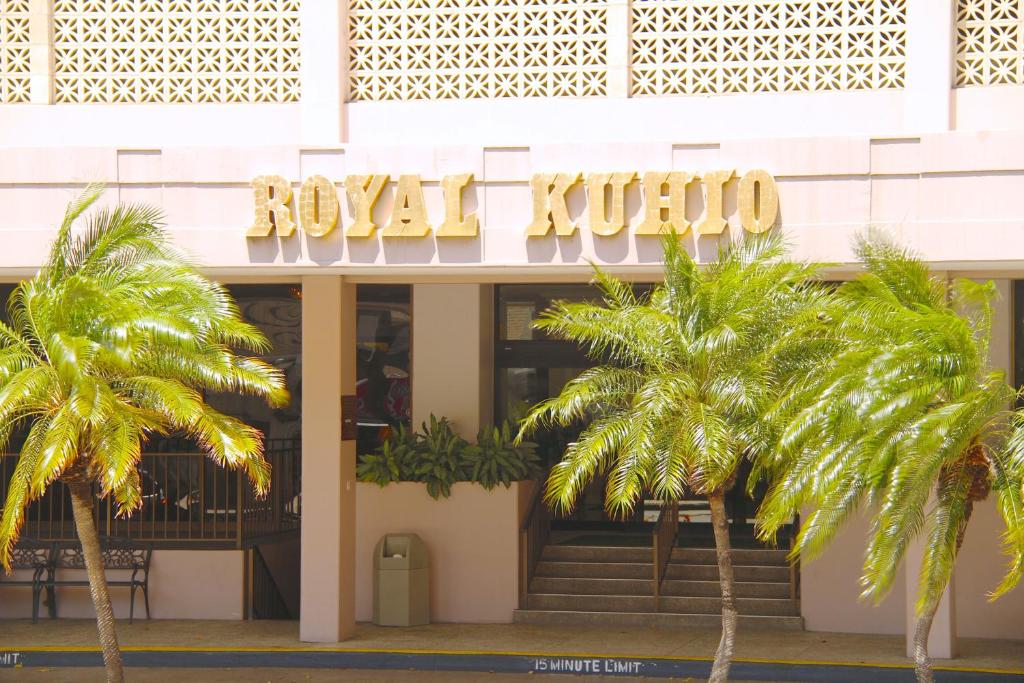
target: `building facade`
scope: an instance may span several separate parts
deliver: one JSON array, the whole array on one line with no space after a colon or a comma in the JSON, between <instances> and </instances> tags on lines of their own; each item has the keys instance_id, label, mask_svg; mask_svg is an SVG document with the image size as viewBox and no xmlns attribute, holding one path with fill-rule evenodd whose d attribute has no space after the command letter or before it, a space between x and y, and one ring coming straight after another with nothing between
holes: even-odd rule
<instances>
[{"instance_id":1,"label":"building facade","mask_svg":"<svg viewBox=\"0 0 1024 683\"><path fill-rule=\"evenodd\" d=\"M1024 280L1024 4L1018 0L463 0L0 0L0 201L5 248L0 253L0 278L11 284L37 270L67 201L89 181L108 185L103 202L146 202L163 208L172 236L210 275L234 287L248 314L269 328L299 404L290 414L252 415L278 445L273 509L255 510L237 480L211 480L200 465L168 464L181 448L151 454L153 489L172 504L150 514L146 533L157 542L152 581L154 617L239 619L252 613L252 588L263 571L272 575L305 640L337 642L372 614L372 548L382 533L415 530L431 547L435 620L509 622L533 610L526 542L534 492L529 482L491 492L459 483L448 501L435 502L412 483L380 489L354 481L358 439L343 439L343 396L359 396L361 428L447 416L465 436L510 414L512 404L550 396L580 366L568 350L543 346L524 325L553 297L584 295L593 262L642 285L660 275L658 230L670 222L700 260L712 258L721 240L772 229L784 232L796 257L829 263L828 276L840 280L855 273L850 238L867 227L881 227L918 251L946 276L994 279L1001 293L991 363L1020 377L1016 283ZM906 634L917 584L913 570L879 607L857 600L866 518L852 525L825 556L784 580L799 627L822 631ZM953 654L957 637L1024 638L1024 592L987 602L1002 572L998 514L992 500L977 509L933 636L933 653ZM68 592L61 615L87 614L88 594ZM27 604L0 602L0 616L27 613ZM196 481L169 493L170 470Z\"/></svg>"}]
</instances>

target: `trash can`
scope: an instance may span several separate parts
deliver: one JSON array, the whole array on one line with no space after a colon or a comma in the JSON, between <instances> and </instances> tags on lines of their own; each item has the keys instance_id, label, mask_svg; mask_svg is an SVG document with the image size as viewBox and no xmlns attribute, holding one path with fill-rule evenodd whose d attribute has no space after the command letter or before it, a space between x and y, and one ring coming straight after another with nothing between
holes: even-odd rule
<instances>
[{"instance_id":1,"label":"trash can","mask_svg":"<svg viewBox=\"0 0 1024 683\"><path fill-rule=\"evenodd\" d=\"M429 624L429 556L424 542L416 534L386 534L376 545L374 557L374 624L385 626L412 626Z\"/></svg>"}]
</instances>

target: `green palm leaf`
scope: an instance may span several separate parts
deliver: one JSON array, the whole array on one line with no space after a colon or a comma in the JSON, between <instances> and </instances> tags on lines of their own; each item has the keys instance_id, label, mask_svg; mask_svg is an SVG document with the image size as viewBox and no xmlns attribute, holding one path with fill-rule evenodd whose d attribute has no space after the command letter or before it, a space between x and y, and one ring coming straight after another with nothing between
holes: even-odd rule
<instances>
[{"instance_id":1,"label":"green palm leaf","mask_svg":"<svg viewBox=\"0 0 1024 683\"><path fill-rule=\"evenodd\" d=\"M259 431L206 405L200 391L240 393L260 397L276 407L288 401L281 373L257 357L240 356L241 351L267 352L270 344L256 328L244 321L224 286L206 280L170 245L159 211L148 207L122 206L91 213L82 232L72 228L99 196L102 188L91 186L67 210L45 265L35 277L18 285L8 301L9 324L0 324L0 441L6 443L14 424L28 424L29 431L12 476L0 521L0 563L9 568L10 554L22 525L26 506L58 478L96 483L102 495L114 498L120 514L129 514L143 502L138 467L143 445L150 434L181 431L193 437L217 463L244 470L260 495L267 491L270 473Z\"/></svg>"}]
</instances>

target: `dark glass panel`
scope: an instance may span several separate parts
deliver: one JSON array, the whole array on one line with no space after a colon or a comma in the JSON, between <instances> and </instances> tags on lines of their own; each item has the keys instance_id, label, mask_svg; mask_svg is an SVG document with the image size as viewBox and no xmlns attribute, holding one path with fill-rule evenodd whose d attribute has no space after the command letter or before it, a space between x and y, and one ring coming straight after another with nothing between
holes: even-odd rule
<instances>
[{"instance_id":1,"label":"dark glass panel","mask_svg":"<svg viewBox=\"0 0 1024 683\"><path fill-rule=\"evenodd\" d=\"M410 361L411 310L411 287L407 285L359 285L357 291L358 306L357 317L357 343L358 453L368 453L377 448L392 429L400 424L408 425L411 418Z\"/></svg>"}]
</instances>

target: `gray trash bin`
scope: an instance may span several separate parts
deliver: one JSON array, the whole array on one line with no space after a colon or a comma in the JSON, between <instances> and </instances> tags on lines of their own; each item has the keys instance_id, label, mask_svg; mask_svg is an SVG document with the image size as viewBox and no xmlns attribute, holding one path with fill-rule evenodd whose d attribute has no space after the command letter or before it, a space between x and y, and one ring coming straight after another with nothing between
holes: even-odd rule
<instances>
[{"instance_id":1,"label":"gray trash bin","mask_svg":"<svg viewBox=\"0 0 1024 683\"><path fill-rule=\"evenodd\" d=\"M373 622L378 625L389 626L407 626L430 624L429 603L429 556L424 542L416 534L387 534L377 542L374 554L374 611Z\"/></svg>"}]
</instances>

